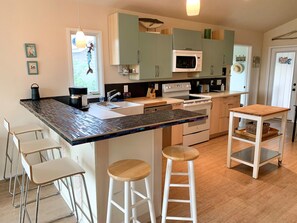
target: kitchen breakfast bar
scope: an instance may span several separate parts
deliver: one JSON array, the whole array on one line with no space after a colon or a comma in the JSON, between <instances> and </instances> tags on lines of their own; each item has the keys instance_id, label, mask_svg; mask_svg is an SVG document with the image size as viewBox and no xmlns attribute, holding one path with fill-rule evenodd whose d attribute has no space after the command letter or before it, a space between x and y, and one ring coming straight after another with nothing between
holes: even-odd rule
<instances>
[{"instance_id":1,"label":"kitchen breakfast bar","mask_svg":"<svg viewBox=\"0 0 297 223\"><path fill-rule=\"evenodd\" d=\"M195 121L207 118L207 116L184 110L176 109L178 110L161 111L151 114L144 114L128 116L124 116L111 111L106 111L103 115L102 110L98 109L96 103L91 103L89 111L82 111L60 102L54 99L42 99L37 101L27 100L21 100L21 104L38 118L43 124L45 129L48 129L48 135L63 145L63 155L70 157L81 165L86 172L85 174L94 218L96 222L105 222L108 190L108 179L107 169L110 164L118 160L127 159L138 159L143 160L150 164L152 169L150 177L150 182L156 214L156 216L160 216L161 210L162 184L162 128L178 124ZM82 190L82 182L75 178L75 190L81 199L77 202L83 203L83 208L86 208L85 201ZM148 216L148 208L138 209L138 216L142 216L144 222ZM114 211L113 216L114 220L111 222L120 222L121 213ZM116 192L120 191L123 186L115 184ZM66 193L61 194L69 205L69 200ZM82 222L84 222L84 217L80 216Z\"/></svg>"}]
</instances>

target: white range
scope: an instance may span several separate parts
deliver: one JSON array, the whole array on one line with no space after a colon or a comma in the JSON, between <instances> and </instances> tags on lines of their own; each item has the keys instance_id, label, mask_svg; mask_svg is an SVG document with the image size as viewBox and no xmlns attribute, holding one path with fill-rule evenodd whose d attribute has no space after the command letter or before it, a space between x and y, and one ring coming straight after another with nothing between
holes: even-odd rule
<instances>
[{"instance_id":1,"label":"white range","mask_svg":"<svg viewBox=\"0 0 297 223\"><path fill-rule=\"evenodd\" d=\"M183 105L183 109L191 111L208 116L206 119L199 121L187 123L183 124L183 145L187 146L192 145L203 142L209 140L210 116L211 102L211 96L206 96L195 94L190 94L191 86L190 82L182 82L180 83L171 83L162 85L162 96L164 97L175 98L184 100Z\"/></svg>"}]
</instances>

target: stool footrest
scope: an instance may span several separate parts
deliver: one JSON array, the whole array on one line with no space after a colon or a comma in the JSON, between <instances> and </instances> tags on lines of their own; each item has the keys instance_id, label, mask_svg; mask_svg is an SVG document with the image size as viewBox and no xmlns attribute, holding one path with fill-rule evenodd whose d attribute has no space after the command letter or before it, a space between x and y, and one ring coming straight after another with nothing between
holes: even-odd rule
<instances>
[{"instance_id":1,"label":"stool footrest","mask_svg":"<svg viewBox=\"0 0 297 223\"><path fill-rule=\"evenodd\" d=\"M186 176L190 175L186 172L172 172L171 175L174 176L172 175L177 176Z\"/></svg>"},{"instance_id":2,"label":"stool footrest","mask_svg":"<svg viewBox=\"0 0 297 223\"><path fill-rule=\"evenodd\" d=\"M167 215L166 220L170 220L185 221L193 221L193 219L189 217L178 217L172 216L168 216Z\"/></svg>"},{"instance_id":3,"label":"stool footrest","mask_svg":"<svg viewBox=\"0 0 297 223\"><path fill-rule=\"evenodd\" d=\"M168 202L172 202L181 203L190 203L190 200L176 199L168 199Z\"/></svg>"},{"instance_id":4,"label":"stool footrest","mask_svg":"<svg viewBox=\"0 0 297 223\"><path fill-rule=\"evenodd\" d=\"M168 186L173 187L188 187L189 189L190 185L188 184L171 184Z\"/></svg>"},{"instance_id":5,"label":"stool footrest","mask_svg":"<svg viewBox=\"0 0 297 223\"><path fill-rule=\"evenodd\" d=\"M111 204L112 204L116 207L122 212L125 213L125 211L119 204L112 200L111 199Z\"/></svg>"},{"instance_id":6,"label":"stool footrest","mask_svg":"<svg viewBox=\"0 0 297 223\"><path fill-rule=\"evenodd\" d=\"M146 198L144 199L143 199L132 205L131 204L131 208L134 208L148 201L150 199Z\"/></svg>"},{"instance_id":7,"label":"stool footrest","mask_svg":"<svg viewBox=\"0 0 297 223\"><path fill-rule=\"evenodd\" d=\"M84 216L89 222L92 222L85 212L80 205L80 203L79 205L76 201L75 203L76 205L80 210L81 212Z\"/></svg>"},{"instance_id":8,"label":"stool footrest","mask_svg":"<svg viewBox=\"0 0 297 223\"><path fill-rule=\"evenodd\" d=\"M147 197L138 191L135 190L131 188L131 192L132 192L137 195L143 199L147 199Z\"/></svg>"}]
</instances>

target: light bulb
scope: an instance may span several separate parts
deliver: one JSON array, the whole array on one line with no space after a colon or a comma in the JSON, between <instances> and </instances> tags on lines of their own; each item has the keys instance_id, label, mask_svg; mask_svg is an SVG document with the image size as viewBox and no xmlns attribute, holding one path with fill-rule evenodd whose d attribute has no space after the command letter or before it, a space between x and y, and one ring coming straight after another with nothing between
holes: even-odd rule
<instances>
[{"instance_id":1,"label":"light bulb","mask_svg":"<svg viewBox=\"0 0 297 223\"><path fill-rule=\"evenodd\" d=\"M200 9L200 0L187 0L186 7L187 15L190 16L194 16L199 15Z\"/></svg>"},{"instance_id":2,"label":"light bulb","mask_svg":"<svg viewBox=\"0 0 297 223\"><path fill-rule=\"evenodd\" d=\"M86 46L86 39L84 34L82 30L80 29L79 28L76 34L76 47L79 48L85 48Z\"/></svg>"}]
</instances>

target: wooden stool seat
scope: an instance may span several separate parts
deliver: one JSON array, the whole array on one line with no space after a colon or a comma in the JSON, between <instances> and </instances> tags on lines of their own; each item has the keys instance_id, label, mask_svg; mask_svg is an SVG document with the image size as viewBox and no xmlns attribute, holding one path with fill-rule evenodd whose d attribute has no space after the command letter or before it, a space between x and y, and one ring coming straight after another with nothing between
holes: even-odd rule
<instances>
[{"instance_id":1,"label":"wooden stool seat","mask_svg":"<svg viewBox=\"0 0 297 223\"><path fill-rule=\"evenodd\" d=\"M144 161L140 160L132 159L127 159L123 160L120 160L110 165L107 171L109 176L109 189L107 211L107 216L106 223L110 223L115 222L112 218L112 206L116 207L119 210L124 214L124 223L136 222L141 222L137 220L137 212L136 207L143 204L147 202L148 203L151 223L156 223L156 219L150 189L148 177L150 175L151 169L150 165ZM113 189L115 180L122 182L124 185L124 205L122 206L116 202L113 198L115 194L118 194L118 192L114 194ZM137 191L135 186L136 182L140 180L144 180L145 184L146 191L146 195L139 191ZM140 199L136 199L137 195Z\"/></svg>"},{"instance_id":2,"label":"wooden stool seat","mask_svg":"<svg viewBox=\"0 0 297 223\"><path fill-rule=\"evenodd\" d=\"M194 160L199 157L199 151L192 147L181 146L175 145L177 146L171 146L164 148L162 152L164 156L165 157L174 161L187 161Z\"/></svg>"},{"instance_id":3,"label":"wooden stool seat","mask_svg":"<svg viewBox=\"0 0 297 223\"><path fill-rule=\"evenodd\" d=\"M110 165L107 172L108 172L109 176L119 181L135 181L143 179L149 175L151 171L151 169L150 165L145 162L141 160L129 159L125 159L127 160L121 160L114 163Z\"/></svg>"}]
</instances>

